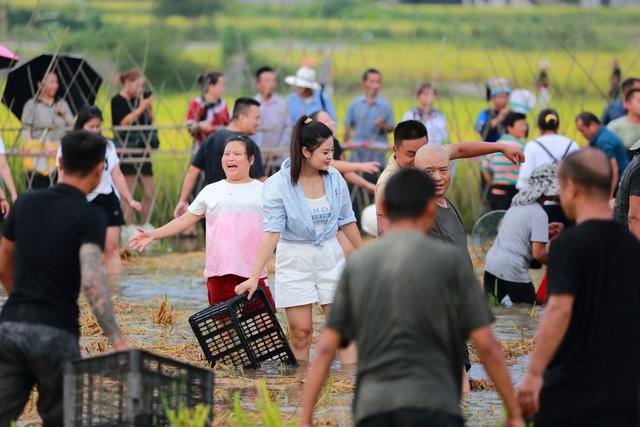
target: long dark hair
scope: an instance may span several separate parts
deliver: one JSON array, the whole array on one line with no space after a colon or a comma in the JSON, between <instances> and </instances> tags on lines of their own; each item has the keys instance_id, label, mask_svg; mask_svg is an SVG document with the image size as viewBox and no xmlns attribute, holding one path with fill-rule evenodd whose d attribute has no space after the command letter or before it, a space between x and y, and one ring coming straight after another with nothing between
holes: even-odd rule
<instances>
[{"instance_id":1,"label":"long dark hair","mask_svg":"<svg viewBox=\"0 0 640 427\"><path fill-rule=\"evenodd\" d=\"M103 119L103 116L101 111L98 107L94 106L85 106L80 108L76 121L74 125L74 130L82 130L87 122L95 118L99 118L102 123Z\"/></svg>"},{"instance_id":2,"label":"long dark hair","mask_svg":"<svg viewBox=\"0 0 640 427\"><path fill-rule=\"evenodd\" d=\"M292 132L292 138L290 146L291 168L291 178L294 185L299 181L304 159L302 152L303 148L307 148L310 152L314 152L320 145L333 136L331 130L321 122L313 120L309 117L304 115L297 120Z\"/></svg>"}]
</instances>

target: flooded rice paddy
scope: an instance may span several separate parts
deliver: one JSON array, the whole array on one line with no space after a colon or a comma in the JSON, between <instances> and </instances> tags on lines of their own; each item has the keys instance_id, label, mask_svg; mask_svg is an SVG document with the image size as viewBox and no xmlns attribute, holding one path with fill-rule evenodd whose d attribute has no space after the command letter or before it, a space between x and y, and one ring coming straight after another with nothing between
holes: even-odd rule
<instances>
[{"instance_id":1,"label":"flooded rice paddy","mask_svg":"<svg viewBox=\"0 0 640 427\"><path fill-rule=\"evenodd\" d=\"M202 251L138 257L134 255L125 261L125 275L110 282L115 311L120 325L127 338L138 347L202 366L208 366L187 321L189 316L207 306L207 294L204 280L201 275L204 259ZM301 399L306 365L295 369L275 365L266 365L256 371L239 371L220 366L215 368L215 391L214 426L232 425L238 419L234 412L234 399L238 399L244 416L257 425L262 424L259 411L255 408L259 399L258 384L265 382L271 401L278 405L285 425L294 424L301 410ZM513 382L517 384L524 373L531 348L539 312L528 307L498 307L493 309L496 317L494 329L505 350ZM316 418L318 425L351 426L350 413L355 371L353 366L343 367L336 361L331 370L331 377L319 403ZM486 374L472 351L473 365L470 372L472 390L462 403L468 426L500 426L504 415L500 400L487 378ZM85 356L111 351L107 339L103 337L86 303L81 297L81 350ZM18 425L39 425L33 400L28 406ZM313 315L316 329L315 340L325 318L318 309ZM284 313L277 314L286 333L286 322ZM7 297L0 293L0 306ZM165 295L167 301L161 309Z\"/></svg>"}]
</instances>

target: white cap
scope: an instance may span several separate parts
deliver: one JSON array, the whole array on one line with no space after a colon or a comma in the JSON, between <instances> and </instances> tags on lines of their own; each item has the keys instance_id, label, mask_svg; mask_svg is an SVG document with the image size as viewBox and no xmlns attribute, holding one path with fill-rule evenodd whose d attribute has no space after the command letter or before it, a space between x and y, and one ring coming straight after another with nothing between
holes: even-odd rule
<instances>
[{"instance_id":1,"label":"white cap","mask_svg":"<svg viewBox=\"0 0 640 427\"><path fill-rule=\"evenodd\" d=\"M322 87L320 85L316 80L316 74L314 70L310 68L306 67L302 67L297 71L295 76L288 76L284 79L286 83L292 86L312 89L314 90L318 90Z\"/></svg>"},{"instance_id":2,"label":"white cap","mask_svg":"<svg viewBox=\"0 0 640 427\"><path fill-rule=\"evenodd\" d=\"M376 209L375 205L370 205L364 209L361 214L361 222L363 231L372 236L375 237L377 236L377 218Z\"/></svg>"},{"instance_id":3,"label":"white cap","mask_svg":"<svg viewBox=\"0 0 640 427\"><path fill-rule=\"evenodd\" d=\"M511 107L512 111L524 114L526 114L533 110L536 105L537 101L536 97L533 93L528 90L519 88L514 90L510 95L510 99Z\"/></svg>"}]
</instances>

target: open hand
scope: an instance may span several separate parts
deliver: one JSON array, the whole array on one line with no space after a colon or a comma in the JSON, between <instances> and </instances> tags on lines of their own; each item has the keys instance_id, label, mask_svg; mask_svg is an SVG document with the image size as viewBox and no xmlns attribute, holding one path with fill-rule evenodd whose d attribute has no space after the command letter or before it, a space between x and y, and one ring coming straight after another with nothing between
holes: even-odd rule
<instances>
[{"instance_id":1,"label":"open hand","mask_svg":"<svg viewBox=\"0 0 640 427\"><path fill-rule=\"evenodd\" d=\"M524 415L530 417L536 414L539 409L539 398L543 383L543 379L541 375L535 375L527 372L520 385L518 392L518 400L521 408Z\"/></svg>"},{"instance_id":2,"label":"open hand","mask_svg":"<svg viewBox=\"0 0 640 427\"><path fill-rule=\"evenodd\" d=\"M251 278L247 280L236 286L234 290L237 295L241 295L245 292L249 292L247 299L250 300L252 297L258 286L258 279Z\"/></svg>"},{"instance_id":3,"label":"open hand","mask_svg":"<svg viewBox=\"0 0 640 427\"><path fill-rule=\"evenodd\" d=\"M133 250L137 250L141 252L149 246L155 239L150 232L146 231L142 228L138 227L138 234L134 236L129 239L128 244L129 248Z\"/></svg>"},{"instance_id":4,"label":"open hand","mask_svg":"<svg viewBox=\"0 0 640 427\"><path fill-rule=\"evenodd\" d=\"M374 161L370 162L364 162L360 163L360 172L365 173L372 174L376 173L380 171L380 164L377 162Z\"/></svg>"}]
</instances>

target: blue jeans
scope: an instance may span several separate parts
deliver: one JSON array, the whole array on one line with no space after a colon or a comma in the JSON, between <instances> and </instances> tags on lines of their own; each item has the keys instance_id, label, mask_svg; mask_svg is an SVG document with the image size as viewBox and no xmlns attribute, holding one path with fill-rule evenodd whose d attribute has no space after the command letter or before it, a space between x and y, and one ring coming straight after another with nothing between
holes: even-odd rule
<instances>
[{"instance_id":1,"label":"blue jeans","mask_svg":"<svg viewBox=\"0 0 640 427\"><path fill-rule=\"evenodd\" d=\"M35 383L38 387L38 411L46 427L63 425L63 376L64 362L80 357L78 338L68 331L44 325L21 322L1 322L0 327L0 427L7 427L21 415Z\"/></svg>"}]
</instances>

